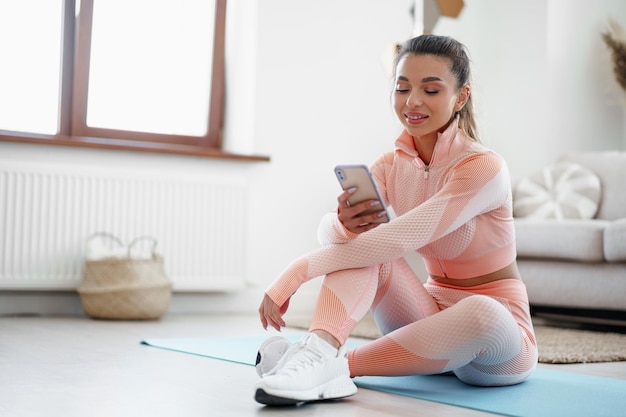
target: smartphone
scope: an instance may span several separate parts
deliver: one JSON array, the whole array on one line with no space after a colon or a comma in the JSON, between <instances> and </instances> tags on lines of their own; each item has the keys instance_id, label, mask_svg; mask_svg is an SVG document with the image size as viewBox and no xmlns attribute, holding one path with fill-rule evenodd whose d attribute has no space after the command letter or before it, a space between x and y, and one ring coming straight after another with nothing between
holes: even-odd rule
<instances>
[{"instance_id":1,"label":"smartphone","mask_svg":"<svg viewBox=\"0 0 626 417\"><path fill-rule=\"evenodd\" d=\"M343 190L353 187L357 188L354 194L348 199L350 206L367 200L378 200L381 206L375 207L371 210L364 212L367 214L377 212L381 210L385 210L385 214L374 223L384 223L389 221L385 206L375 182L369 169L366 165L337 165L334 169L335 174L338 179Z\"/></svg>"}]
</instances>

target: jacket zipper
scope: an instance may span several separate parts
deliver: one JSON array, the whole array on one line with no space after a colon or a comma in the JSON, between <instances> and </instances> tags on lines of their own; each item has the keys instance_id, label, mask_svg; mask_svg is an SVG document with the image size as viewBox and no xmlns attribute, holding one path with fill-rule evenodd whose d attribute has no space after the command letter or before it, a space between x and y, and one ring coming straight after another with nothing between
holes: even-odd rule
<instances>
[{"instance_id":1,"label":"jacket zipper","mask_svg":"<svg viewBox=\"0 0 626 417\"><path fill-rule=\"evenodd\" d=\"M424 174L423 178L424 182L423 187L423 201L426 201L429 197L429 179L428 181L429 173L429 164L424 164Z\"/></svg>"},{"instance_id":2,"label":"jacket zipper","mask_svg":"<svg viewBox=\"0 0 626 417\"><path fill-rule=\"evenodd\" d=\"M430 165L432 164L432 160L431 159L431 164L424 164L424 177L423 175L424 183L424 201L426 201L429 197L430 199L429 191L430 193L429 186L429 173ZM445 277L447 277L447 272L441 262L442 261L438 259L438 263L440 268L444 274Z\"/></svg>"}]
</instances>

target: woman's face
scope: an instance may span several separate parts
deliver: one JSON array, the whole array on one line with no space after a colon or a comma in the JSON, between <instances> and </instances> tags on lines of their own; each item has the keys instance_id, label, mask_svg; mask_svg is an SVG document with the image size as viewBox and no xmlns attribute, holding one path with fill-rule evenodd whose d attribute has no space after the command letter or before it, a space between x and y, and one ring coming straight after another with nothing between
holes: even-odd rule
<instances>
[{"instance_id":1,"label":"woman's face","mask_svg":"<svg viewBox=\"0 0 626 417\"><path fill-rule=\"evenodd\" d=\"M395 112L401 122L411 136L437 138L437 132L442 132L447 127L455 112L461 108L469 96L469 87L457 88L457 80L450 70L451 62L446 58L429 55L406 54L398 63L396 70L395 86L392 101Z\"/></svg>"}]
</instances>

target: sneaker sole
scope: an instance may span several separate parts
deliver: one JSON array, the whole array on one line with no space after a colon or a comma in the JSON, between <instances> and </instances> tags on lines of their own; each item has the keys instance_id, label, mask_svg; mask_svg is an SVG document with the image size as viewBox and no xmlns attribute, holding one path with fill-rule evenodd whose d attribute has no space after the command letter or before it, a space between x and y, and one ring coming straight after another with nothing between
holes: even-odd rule
<instances>
[{"instance_id":1,"label":"sneaker sole","mask_svg":"<svg viewBox=\"0 0 626 417\"><path fill-rule=\"evenodd\" d=\"M357 388L354 384L351 379L345 380L341 378L330 382L324 386L322 392L319 393L321 387L318 386L306 391L288 391L272 393L262 388L258 388L255 393L255 400L260 403L271 406L282 406L295 405L299 403L340 399L348 397L356 394Z\"/></svg>"},{"instance_id":2,"label":"sneaker sole","mask_svg":"<svg viewBox=\"0 0 626 417\"><path fill-rule=\"evenodd\" d=\"M284 398L268 394L262 389L257 389L255 395L255 400L259 403L270 406L284 406L295 405L301 402L300 400L296 400L292 399Z\"/></svg>"}]
</instances>

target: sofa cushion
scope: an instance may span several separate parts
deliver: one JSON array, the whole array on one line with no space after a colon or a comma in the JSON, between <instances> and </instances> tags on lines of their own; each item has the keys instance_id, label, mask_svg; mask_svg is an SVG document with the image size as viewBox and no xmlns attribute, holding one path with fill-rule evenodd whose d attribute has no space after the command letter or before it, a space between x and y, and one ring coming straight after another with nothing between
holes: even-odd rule
<instances>
[{"instance_id":1,"label":"sofa cushion","mask_svg":"<svg viewBox=\"0 0 626 417\"><path fill-rule=\"evenodd\" d=\"M626 262L626 217L625 219L617 220L610 223L604 233L604 247L605 257L608 262Z\"/></svg>"},{"instance_id":2,"label":"sofa cushion","mask_svg":"<svg viewBox=\"0 0 626 417\"><path fill-rule=\"evenodd\" d=\"M519 218L524 217L538 219L590 219L594 217L598 209L601 195L601 187L599 178L594 172L576 163L564 161L549 165L518 182L513 189L513 210L514 216Z\"/></svg>"},{"instance_id":3,"label":"sofa cushion","mask_svg":"<svg viewBox=\"0 0 626 417\"><path fill-rule=\"evenodd\" d=\"M577 152L564 155L560 160L572 162L582 165L596 173L599 177L602 185L602 196L599 209L596 218L607 220L615 220L626 217L626 152L620 151L598 151L596 152Z\"/></svg>"},{"instance_id":4,"label":"sofa cushion","mask_svg":"<svg viewBox=\"0 0 626 417\"><path fill-rule=\"evenodd\" d=\"M515 219L516 240L518 257L546 258L570 260L585 262L604 262L604 232L611 222L602 220L574 220L568 219L560 221L549 220Z\"/></svg>"}]
</instances>

